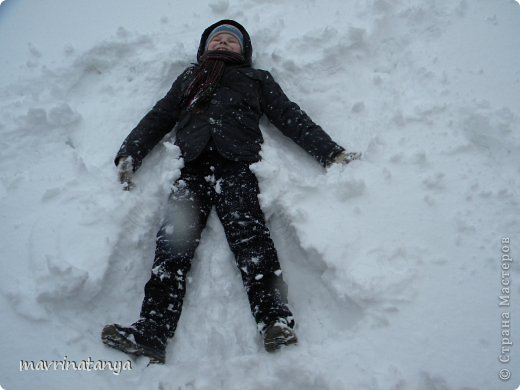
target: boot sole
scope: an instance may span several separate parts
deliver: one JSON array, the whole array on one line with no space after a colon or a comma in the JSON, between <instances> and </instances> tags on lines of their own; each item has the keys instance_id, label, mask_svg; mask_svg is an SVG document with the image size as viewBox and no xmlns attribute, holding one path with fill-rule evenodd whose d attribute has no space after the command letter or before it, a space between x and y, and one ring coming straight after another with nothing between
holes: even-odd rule
<instances>
[{"instance_id":1,"label":"boot sole","mask_svg":"<svg viewBox=\"0 0 520 390\"><path fill-rule=\"evenodd\" d=\"M150 364L165 364L165 355L160 353L156 350L148 347L136 344L120 333L118 329L115 325L108 325L103 328L101 337L104 344L134 357L142 356L146 356L150 358Z\"/></svg>"},{"instance_id":2,"label":"boot sole","mask_svg":"<svg viewBox=\"0 0 520 390\"><path fill-rule=\"evenodd\" d=\"M264 346L267 352L274 352L278 351L282 346L296 345L298 341L296 336L294 336L288 339L287 339L283 337L275 338L271 340L267 341L264 342Z\"/></svg>"}]
</instances>

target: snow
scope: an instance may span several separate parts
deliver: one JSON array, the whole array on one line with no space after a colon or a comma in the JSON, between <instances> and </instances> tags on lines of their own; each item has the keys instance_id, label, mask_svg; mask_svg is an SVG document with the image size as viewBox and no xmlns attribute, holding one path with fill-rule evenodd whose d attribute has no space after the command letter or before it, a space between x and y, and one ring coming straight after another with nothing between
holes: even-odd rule
<instances>
[{"instance_id":1,"label":"snow","mask_svg":"<svg viewBox=\"0 0 520 390\"><path fill-rule=\"evenodd\" d=\"M520 267L517 258L519 237L520 102L520 7L515 1L381 0L276 1L222 0L203 2L105 0L25 2L8 0L0 4L0 219L2 272L0 276L0 386L5 388L102 389L512 389L520 384L520 350L517 344ZM154 150L137 173L134 192L121 192L112 158L127 134L195 57L200 34L206 26L225 17L242 22L252 35L255 66L270 71L288 94L343 147L363 153L363 160L325 170L265 120L263 161L252 166L261 184L261 201L279 253L297 324L299 344L273 355L263 351L234 260L215 212L210 217L189 276L188 291L177 334L168 347L166 365L146 367L145 359L132 361L132 370L82 370L20 371L20 361L127 361L127 356L102 345L99 334L105 323L129 324L136 319L152 264L155 236L170 188L182 165L177 147L167 141ZM499 363L504 329L513 341L509 364ZM501 280L511 281L511 307L500 307ZM502 274L503 238L510 238L511 268ZM501 381L497 375L502 368L511 371L510 381ZM510 313L510 327L503 329L502 313Z\"/></svg>"}]
</instances>

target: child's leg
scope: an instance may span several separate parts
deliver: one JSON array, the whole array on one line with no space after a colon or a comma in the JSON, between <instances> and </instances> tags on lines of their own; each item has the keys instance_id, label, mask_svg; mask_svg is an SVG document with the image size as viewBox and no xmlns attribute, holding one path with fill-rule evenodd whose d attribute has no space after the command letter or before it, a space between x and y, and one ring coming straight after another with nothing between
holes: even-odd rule
<instances>
[{"instance_id":1,"label":"child's leg","mask_svg":"<svg viewBox=\"0 0 520 390\"><path fill-rule=\"evenodd\" d=\"M166 215L162 226L157 235L155 258L150 279L145 286L145 295L142 306L140 318L134 325L142 334L153 335L155 342L161 342L165 344L167 337L173 337L181 313L186 284L186 276L190 268L193 256L212 206L211 187L203 175L191 173L184 169L180 179L176 183L169 200Z\"/></svg>"},{"instance_id":2,"label":"child's leg","mask_svg":"<svg viewBox=\"0 0 520 390\"><path fill-rule=\"evenodd\" d=\"M284 320L291 327L295 326L292 315L287 303L287 286L283 279L277 254L268 229L265 223L265 218L258 201L259 188L257 180L246 163L236 163L234 168L223 172L220 183L220 189L216 195L216 207L218 215L224 227L227 239L231 249L235 255L237 264L240 270L248 296L252 312L261 332L270 324L279 320Z\"/></svg>"}]
</instances>

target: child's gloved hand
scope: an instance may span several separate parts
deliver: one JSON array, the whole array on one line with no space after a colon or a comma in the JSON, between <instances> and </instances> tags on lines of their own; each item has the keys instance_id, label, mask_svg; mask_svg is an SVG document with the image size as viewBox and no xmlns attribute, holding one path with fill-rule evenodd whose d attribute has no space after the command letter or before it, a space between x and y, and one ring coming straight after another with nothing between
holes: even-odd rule
<instances>
[{"instance_id":1,"label":"child's gloved hand","mask_svg":"<svg viewBox=\"0 0 520 390\"><path fill-rule=\"evenodd\" d=\"M132 182L133 172L133 164L132 157L128 156L124 156L119 159L117 169L118 167L118 176L119 180L123 186L123 190L129 191L135 187L134 183Z\"/></svg>"},{"instance_id":2,"label":"child's gloved hand","mask_svg":"<svg viewBox=\"0 0 520 390\"><path fill-rule=\"evenodd\" d=\"M354 160L358 160L360 159L362 154L359 152L349 152L343 151L336 156L329 166L335 163L339 164L343 164L345 165L349 163Z\"/></svg>"}]
</instances>

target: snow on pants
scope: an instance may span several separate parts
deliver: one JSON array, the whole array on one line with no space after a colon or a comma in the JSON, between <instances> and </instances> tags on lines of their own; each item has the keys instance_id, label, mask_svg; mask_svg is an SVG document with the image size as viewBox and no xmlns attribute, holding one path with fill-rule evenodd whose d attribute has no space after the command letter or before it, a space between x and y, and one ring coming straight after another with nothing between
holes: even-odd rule
<instances>
[{"instance_id":1,"label":"snow on pants","mask_svg":"<svg viewBox=\"0 0 520 390\"><path fill-rule=\"evenodd\" d=\"M276 251L265 223L265 219L258 200L259 189L256 177L250 170L248 163L226 160L215 152L206 152L196 160L188 163L181 171L181 176L176 182L168 203L168 207L164 222L157 236L155 257L151 277L145 286L145 296L142 306L138 327L146 333L152 332L157 337L164 340L168 337L173 337L181 312L186 289L186 277L189 270L204 227L213 205L224 228L227 240L236 260L248 297L252 313L260 331L264 331L266 325L278 320L285 320L290 327L294 325L292 314L287 305L287 286L283 279Z\"/></svg>"}]
</instances>

